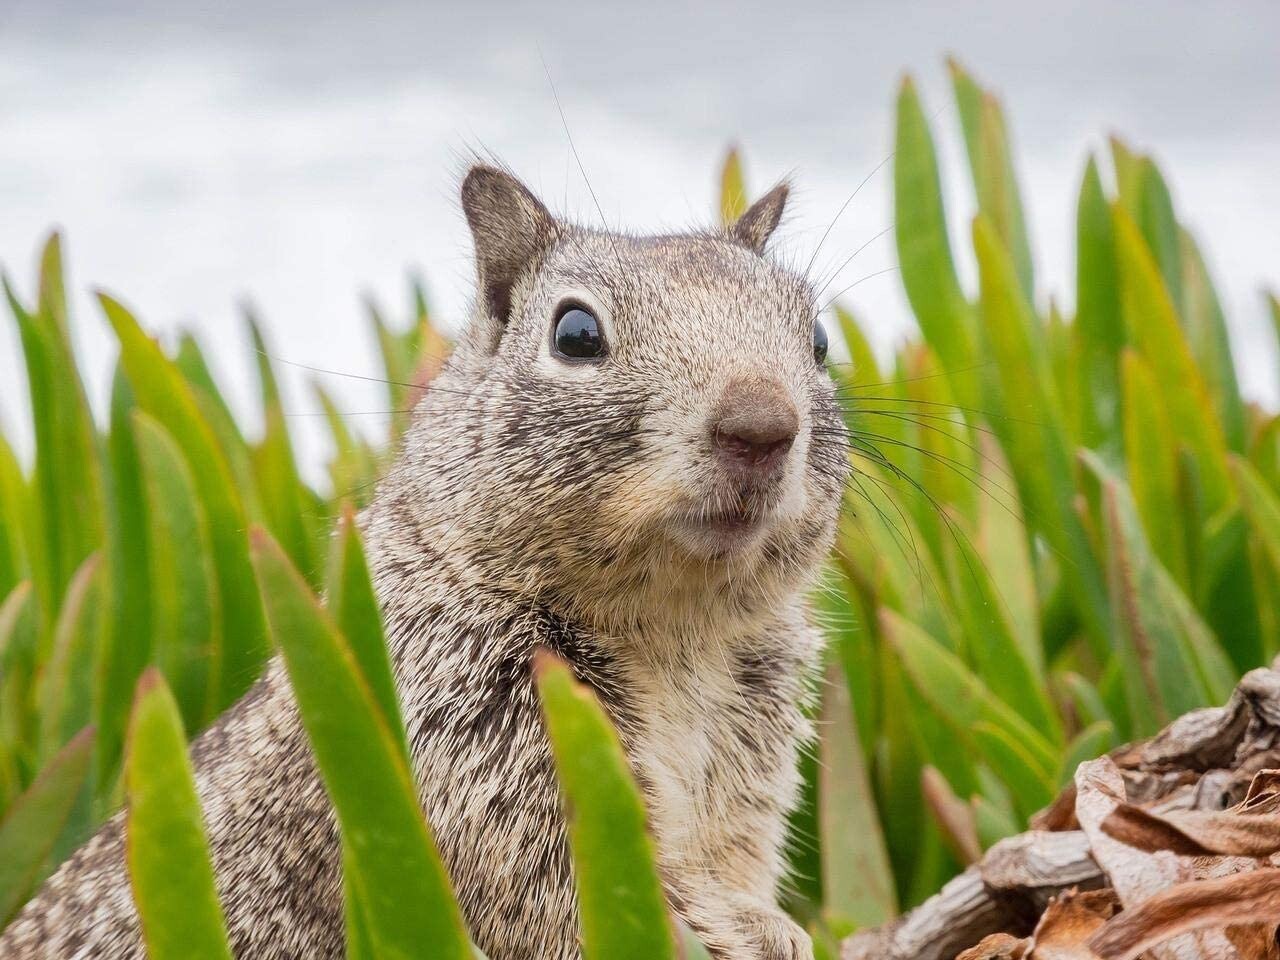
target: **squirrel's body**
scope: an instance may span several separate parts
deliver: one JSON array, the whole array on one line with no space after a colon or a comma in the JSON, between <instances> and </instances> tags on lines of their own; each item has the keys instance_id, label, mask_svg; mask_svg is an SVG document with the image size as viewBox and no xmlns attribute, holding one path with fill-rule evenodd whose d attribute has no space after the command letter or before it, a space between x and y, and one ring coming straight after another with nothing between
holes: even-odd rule
<instances>
[{"instance_id":1,"label":"squirrel's body","mask_svg":"<svg viewBox=\"0 0 1280 960\"><path fill-rule=\"evenodd\" d=\"M531 654L540 644L558 652L595 691L615 724L645 796L670 906L721 959L786 960L810 956L806 937L776 906L787 814L797 798L796 750L809 732L803 709L820 644L805 617L803 596L829 543L848 466L844 438L829 379L814 360L812 294L805 283L758 255L781 213L785 188L766 196L729 234L633 239L560 225L512 177L490 168L475 168L464 183L464 206L476 240L480 293L473 325L419 407L399 457L362 519L368 556L383 611L422 800L474 939L492 960L573 960L578 956L575 894L555 774L532 683ZM235 952L252 960L343 956L342 911L336 829L281 667L275 663L264 679L193 746L199 790ZM17 959L143 956L123 863L118 817L61 869L0 939L0 956ZM599 325L566 356L557 352L563 315L577 310ZM603 339L609 353L585 361L576 352Z\"/></svg>"}]
</instances>

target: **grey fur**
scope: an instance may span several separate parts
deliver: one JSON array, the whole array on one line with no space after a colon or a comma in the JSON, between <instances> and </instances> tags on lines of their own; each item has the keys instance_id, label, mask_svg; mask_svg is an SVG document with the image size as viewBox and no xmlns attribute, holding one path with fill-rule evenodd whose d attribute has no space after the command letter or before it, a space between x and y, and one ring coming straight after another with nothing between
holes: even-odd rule
<instances>
[{"instance_id":1,"label":"grey fur","mask_svg":"<svg viewBox=\"0 0 1280 960\"><path fill-rule=\"evenodd\" d=\"M554 222L527 190L503 171L482 167L469 174L463 202L477 246L480 291L471 325L416 413L402 450L361 521L389 636L423 803L475 939L492 960L572 960L578 956L572 874L552 764L531 683L530 652L541 643L559 652L598 694L617 725L646 798L671 905L721 959L792 960L812 957L806 935L777 908L787 814L797 800L796 752L811 732L803 713L821 643L802 599L830 543L849 464L830 379L812 357L813 293L808 283L758 255L782 212L785 190L768 195L735 232L634 238ZM257 960L341 957L343 946L336 831L279 663L193 747L199 788L236 955ZM143 956L122 858L122 822L118 816L61 868L0 939L0 956L16 959ZM741 377L774 379L799 410L799 432L776 481L754 485L728 481L716 462L707 426L728 383ZM596 309L611 352L602 364L566 364L550 354L556 306L568 296ZM747 532L702 522L726 515L759 519Z\"/></svg>"}]
</instances>

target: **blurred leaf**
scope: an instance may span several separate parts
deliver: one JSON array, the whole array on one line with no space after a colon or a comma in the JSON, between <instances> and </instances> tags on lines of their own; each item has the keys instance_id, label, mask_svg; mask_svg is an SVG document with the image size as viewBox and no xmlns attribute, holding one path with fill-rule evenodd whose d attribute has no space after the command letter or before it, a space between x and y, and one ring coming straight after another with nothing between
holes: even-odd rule
<instances>
[{"instance_id":1,"label":"blurred leaf","mask_svg":"<svg viewBox=\"0 0 1280 960\"><path fill-rule=\"evenodd\" d=\"M1245 513L1252 529L1260 542L1275 571L1280 572L1280 502L1250 464L1242 458L1233 457L1231 462L1235 481Z\"/></svg>"},{"instance_id":2,"label":"blurred leaf","mask_svg":"<svg viewBox=\"0 0 1280 960\"><path fill-rule=\"evenodd\" d=\"M971 807L960 800L940 772L932 766L926 766L922 772L923 791L929 811L938 827L947 846L960 863L967 867L981 859L982 850L979 842L975 818Z\"/></svg>"},{"instance_id":3,"label":"blurred leaf","mask_svg":"<svg viewBox=\"0 0 1280 960\"><path fill-rule=\"evenodd\" d=\"M237 699L256 678L270 650L253 572L248 556L245 514L225 459L206 420L200 414L192 390L155 342L147 338L127 309L109 297L100 294L101 303L121 343L123 363L140 408L155 418L178 445L189 467L199 499L204 506L212 548L212 560L217 574L224 643L217 705L219 709Z\"/></svg>"},{"instance_id":4,"label":"blurred leaf","mask_svg":"<svg viewBox=\"0 0 1280 960\"><path fill-rule=\"evenodd\" d=\"M108 439L108 528L107 537L109 626L103 630L95 674L94 717L98 741L96 770L98 812L103 816L111 805L107 796L121 759L127 719L137 679L150 658L152 631L150 593L151 584L145 496L130 415L136 404L122 368L117 364L113 378Z\"/></svg>"},{"instance_id":5,"label":"blurred leaf","mask_svg":"<svg viewBox=\"0 0 1280 960\"><path fill-rule=\"evenodd\" d=\"M1035 663L1029 662L1015 637L1001 598L995 588L986 565L969 538L956 524L952 526L955 534L944 542L948 574L959 617L970 640L969 651L978 676L995 696L1018 712L1033 728L1041 732L1050 742L1061 743L1063 734L1056 715L1044 692L1044 681Z\"/></svg>"},{"instance_id":6,"label":"blurred leaf","mask_svg":"<svg viewBox=\"0 0 1280 960\"><path fill-rule=\"evenodd\" d=\"M1058 764L1058 756L1050 742L992 694L959 660L917 627L889 610L880 611L880 629L898 654L914 686L940 716L946 720L954 735L973 742L1030 811L1041 794L1052 794L1050 783Z\"/></svg>"},{"instance_id":7,"label":"blurred leaf","mask_svg":"<svg viewBox=\"0 0 1280 960\"><path fill-rule=\"evenodd\" d=\"M178 708L158 671L151 667L140 677L129 727L126 762L128 801L126 856L133 894L150 960L213 960L231 957L206 836Z\"/></svg>"},{"instance_id":8,"label":"blurred leaf","mask_svg":"<svg viewBox=\"0 0 1280 960\"><path fill-rule=\"evenodd\" d=\"M1109 720L1098 720L1080 731L1067 747L1057 782L1058 787L1065 787L1072 782L1077 768L1079 764L1099 757L1107 753L1117 745L1116 730Z\"/></svg>"},{"instance_id":9,"label":"blurred leaf","mask_svg":"<svg viewBox=\"0 0 1280 960\"><path fill-rule=\"evenodd\" d=\"M882 380L882 375L874 354L857 318L851 311L837 304L833 310L850 357L849 366L846 371L840 371L840 379L852 389L877 386Z\"/></svg>"},{"instance_id":10,"label":"blurred leaf","mask_svg":"<svg viewBox=\"0 0 1280 960\"><path fill-rule=\"evenodd\" d=\"M34 315L22 308L6 279L4 285L19 328L25 358L36 448L34 474L35 506L40 534L30 546L30 561L44 622L50 624L74 571L100 543L105 524L100 456L94 425L66 331L58 236L53 234L46 245L42 262L40 301Z\"/></svg>"},{"instance_id":11,"label":"blurred leaf","mask_svg":"<svg viewBox=\"0 0 1280 960\"><path fill-rule=\"evenodd\" d=\"M593 693L574 679L567 664L546 649L535 651L534 672L563 797L579 904L583 960L659 960L676 957L676 941L656 867L656 851L647 831L645 810L617 736Z\"/></svg>"},{"instance_id":12,"label":"blurred leaf","mask_svg":"<svg viewBox=\"0 0 1280 960\"><path fill-rule=\"evenodd\" d=\"M1093 454L1081 455L1090 469L1101 479L1108 554L1108 568L1114 605L1116 650L1122 661L1130 715L1139 736L1151 735L1176 716L1211 702L1211 694L1190 638L1171 612L1169 594L1176 588L1151 552L1141 528L1130 494Z\"/></svg>"},{"instance_id":13,"label":"blurred leaf","mask_svg":"<svg viewBox=\"0 0 1280 960\"><path fill-rule=\"evenodd\" d=\"M333 494L338 498L351 499L359 506L367 504L372 495L379 470L377 456L366 441L353 434L331 396L321 386L315 385L314 390L325 416L335 448L335 453L329 465L329 470Z\"/></svg>"},{"instance_id":14,"label":"blurred leaf","mask_svg":"<svg viewBox=\"0 0 1280 960\"><path fill-rule=\"evenodd\" d=\"M747 210L749 203L749 197L746 186L739 149L735 146L730 148L726 155L721 169L719 199L719 212L721 226L728 228Z\"/></svg>"},{"instance_id":15,"label":"blurred leaf","mask_svg":"<svg viewBox=\"0 0 1280 960\"><path fill-rule=\"evenodd\" d=\"M85 729L72 738L46 765L29 788L9 808L0 822L0 930L4 927L30 895L41 879L45 863L70 815L89 773L94 731Z\"/></svg>"},{"instance_id":16,"label":"blurred leaf","mask_svg":"<svg viewBox=\"0 0 1280 960\"><path fill-rule=\"evenodd\" d=\"M971 369L975 356L973 315L956 276L949 240L933 141L912 79L904 79L897 100L897 128L894 158L895 234L903 284L922 332L936 352L944 369L951 375ZM952 384L965 405L975 406L977 391L969 380L957 379Z\"/></svg>"},{"instance_id":17,"label":"blurred leaf","mask_svg":"<svg viewBox=\"0 0 1280 960\"><path fill-rule=\"evenodd\" d=\"M253 557L272 630L283 655L300 713L340 825L348 866L353 869L373 951L378 958L437 958L463 960L471 955L462 919L419 804L414 781L404 758L401 731L393 731L354 653L277 544L259 529L253 534ZM374 642L364 637L356 645Z\"/></svg>"},{"instance_id":18,"label":"blurred leaf","mask_svg":"<svg viewBox=\"0 0 1280 960\"><path fill-rule=\"evenodd\" d=\"M994 95L980 87L955 57L948 57L947 64L960 117L972 177L979 208L992 222L1014 258L1019 279L1028 298L1034 297L1033 271L1023 211L1002 109Z\"/></svg>"},{"instance_id":19,"label":"blurred leaf","mask_svg":"<svg viewBox=\"0 0 1280 960\"><path fill-rule=\"evenodd\" d=\"M158 421L142 411L134 411L132 420L148 503L151 589L153 624L152 649L154 662L160 668L179 706L187 735L195 735L215 713L221 658L222 637L210 538L206 514L197 494L194 478L176 442Z\"/></svg>"},{"instance_id":20,"label":"blurred leaf","mask_svg":"<svg viewBox=\"0 0 1280 960\"><path fill-rule=\"evenodd\" d=\"M46 758L51 756L78 731L87 726L91 718L92 690L92 672L104 619L102 615L102 567L100 555L95 553L85 560L68 585L54 628L52 649L48 660L43 666L39 690L40 742L39 756Z\"/></svg>"},{"instance_id":21,"label":"blurred leaf","mask_svg":"<svg viewBox=\"0 0 1280 960\"><path fill-rule=\"evenodd\" d=\"M1114 213L1126 322L1133 343L1150 365L1156 381L1164 386L1163 399L1171 421L1177 423L1180 437L1194 454L1208 512L1215 513L1228 503L1230 492L1226 471L1226 450L1221 428L1211 413L1213 407L1178 320L1174 305L1162 281L1150 252L1132 220L1123 208L1117 207Z\"/></svg>"},{"instance_id":22,"label":"blurred leaf","mask_svg":"<svg viewBox=\"0 0 1280 960\"><path fill-rule=\"evenodd\" d=\"M264 425L263 439L252 452L252 460L268 527L289 555L293 564L315 588L319 585L321 569L317 556L316 517L308 515L309 503L305 497L290 441L278 384L260 326L252 312L246 312L246 320L254 350L260 385Z\"/></svg>"},{"instance_id":23,"label":"blurred leaf","mask_svg":"<svg viewBox=\"0 0 1280 960\"><path fill-rule=\"evenodd\" d=\"M1076 322L1073 329L1079 339L1083 386L1081 397L1084 429L1082 440L1086 446L1101 448L1111 437L1118 436L1120 391L1117 377L1120 351L1125 341L1125 327L1120 308L1120 292L1111 209L1103 191L1095 160L1091 156L1084 176L1077 205L1076 272Z\"/></svg>"},{"instance_id":24,"label":"blurred leaf","mask_svg":"<svg viewBox=\"0 0 1280 960\"><path fill-rule=\"evenodd\" d=\"M860 927L883 923L897 915L897 906L892 874L849 697L849 688L840 665L833 661L826 670L820 727L823 732L818 744L819 834L825 914L849 921Z\"/></svg>"},{"instance_id":25,"label":"blurred leaf","mask_svg":"<svg viewBox=\"0 0 1280 960\"><path fill-rule=\"evenodd\" d=\"M993 434L986 429L977 435L978 480L984 493L977 498L978 523L976 545L994 591L1000 600L1024 659L1041 676L1044 670L1044 653L1041 642L1035 571L1029 548L1030 541L1016 493L1016 481Z\"/></svg>"},{"instance_id":26,"label":"blurred leaf","mask_svg":"<svg viewBox=\"0 0 1280 960\"><path fill-rule=\"evenodd\" d=\"M1185 230L1179 232L1179 244L1183 292L1183 320L1193 352L1203 373L1229 448L1238 453L1245 451L1247 427L1244 402L1240 394L1234 361L1224 315L1202 256L1194 238Z\"/></svg>"},{"instance_id":27,"label":"blurred leaf","mask_svg":"<svg viewBox=\"0 0 1280 960\"><path fill-rule=\"evenodd\" d=\"M26 520L30 515L26 486L20 465L4 437L0 434L0 595L7 595L16 584L28 576L25 536Z\"/></svg>"},{"instance_id":28,"label":"blurred leaf","mask_svg":"<svg viewBox=\"0 0 1280 960\"><path fill-rule=\"evenodd\" d=\"M1146 156L1136 159L1139 196L1139 207L1134 219L1138 224L1157 265L1167 291L1179 316L1185 317L1185 305L1182 284L1182 269L1179 230L1168 187L1154 161Z\"/></svg>"},{"instance_id":29,"label":"blurred leaf","mask_svg":"<svg viewBox=\"0 0 1280 960\"><path fill-rule=\"evenodd\" d=\"M1129 481L1148 538L1157 557L1185 588L1190 585L1185 534L1180 519L1182 514L1177 491L1178 479L1174 433L1161 400L1160 390L1148 364L1136 351L1126 348L1121 357L1125 449Z\"/></svg>"},{"instance_id":30,"label":"blurred leaf","mask_svg":"<svg viewBox=\"0 0 1280 960\"><path fill-rule=\"evenodd\" d=\"M974 223L973 234L980 272L982 313L992 354L995 360L1007 417L998 423L1026 506L1028 521L1063 559L1062 571L1096 652L1106 650L1108 605L1097 564L1081 520L1073 508L1075 497L1071 464L1057 401L1045 388L1052 381L1036 333L1036 323L1013 275L1012 264L989 225L980 214Z\"/></svg>"}]
</instances>

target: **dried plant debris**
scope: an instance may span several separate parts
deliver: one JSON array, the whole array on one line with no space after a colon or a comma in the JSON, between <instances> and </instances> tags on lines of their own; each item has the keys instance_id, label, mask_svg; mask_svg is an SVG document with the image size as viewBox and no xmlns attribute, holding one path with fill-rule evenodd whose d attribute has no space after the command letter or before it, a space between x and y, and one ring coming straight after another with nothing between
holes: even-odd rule
<instances>
[{"instance_id":1,"label":"dried plant debris","mask_svg":"<svg viewBox=\"0 0 1280 960\"><path fill-rule=\"evenodd\" d=\"M1280 663L1246 674L1225 706L1191 711L1149 740L1119 748L1107 756L1079 765L1072 785L1034 819L1030 831L1001 841L926 903L890 924L850 936L844 943L841 960L1280 960L1277 931L1280 920ZM935 784L934 804L949 800Z\"/></svg>"}]
</instances>

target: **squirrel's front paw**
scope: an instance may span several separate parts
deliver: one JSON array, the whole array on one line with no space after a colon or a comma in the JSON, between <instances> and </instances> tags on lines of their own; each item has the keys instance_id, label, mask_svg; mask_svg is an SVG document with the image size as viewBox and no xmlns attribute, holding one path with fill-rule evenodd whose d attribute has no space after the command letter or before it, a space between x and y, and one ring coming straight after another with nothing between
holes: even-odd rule
<instances>
[{"instance_id":1,"label":"squirrel's front paw","mask_svg":"<svg viewBox=\"0 0 1280 960\"><path fill-rule=\"evenodd\" d=\"M753 943L759 944L759 960L813 960L814 954L810 937L802 928L783 912L775 908L752 906L739 914L739 923L743 931Z\"/></svg>"}]
</instances>

